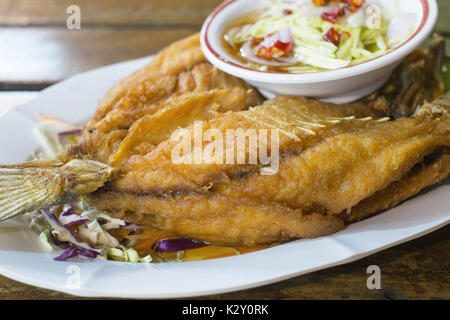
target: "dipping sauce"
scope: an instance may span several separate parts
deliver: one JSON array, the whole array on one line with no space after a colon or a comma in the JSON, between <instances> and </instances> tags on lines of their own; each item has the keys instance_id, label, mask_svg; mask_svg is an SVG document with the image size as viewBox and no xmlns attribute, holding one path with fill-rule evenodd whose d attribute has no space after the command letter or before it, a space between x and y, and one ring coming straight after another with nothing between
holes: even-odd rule
<instances>
[{"instance_id":1,"label":"dipping sauce","mask_svg":"<svg viewBox=\"0 0 450 320\"><path fill-rule=\"evenodd\" d=\"M412 13L400 13L396 1L370 0L265 0L265 8L237 18L227 28L223 36L223 44L231 56L244 65L257 70L294 73L314 72L344 68L364 62L385 54L403 42L412 34L418 16Z\"/></svg>"}]
</instances>

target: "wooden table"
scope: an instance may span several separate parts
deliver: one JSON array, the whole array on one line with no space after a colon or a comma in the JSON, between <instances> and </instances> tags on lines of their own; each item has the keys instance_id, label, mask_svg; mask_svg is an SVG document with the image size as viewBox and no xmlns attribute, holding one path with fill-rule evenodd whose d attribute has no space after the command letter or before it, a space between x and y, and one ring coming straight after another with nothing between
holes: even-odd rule
<instances>
[{"instance_id":1,"label":"wooden table","mask_svg":"<svg viewBox=\"0 0 450 320\"><path fill-rule=\"evenodd\" d=\"M222 0L95 0L79 0L75 2L81 9L81 30L68 30L66 26L67 8L74 0L1 0L0 5L0 114L5 109L24 102L36 95L39 90L79 72L113 63L150 55L172 42L199 30L206 16ZM450 299L450 225L431 234L414 241L398 246L353 263L318 272L259 288L235 293L202 297L209 299ZM28 286L0 276L0 299L75 299L69 295ZM436 29L447 37L447 54L450 54L450 0L438 0L440 7L440 19ZM369 290L365 284L369 275L365 272L370 265L378 265L381 269L382 290Z\"/></svg>"}]
</instances>

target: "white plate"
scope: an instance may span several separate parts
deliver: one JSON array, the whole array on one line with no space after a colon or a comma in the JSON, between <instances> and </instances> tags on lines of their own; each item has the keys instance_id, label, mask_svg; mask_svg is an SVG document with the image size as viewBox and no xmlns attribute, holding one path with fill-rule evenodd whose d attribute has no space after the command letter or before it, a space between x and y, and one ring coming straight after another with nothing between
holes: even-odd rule
<instances>
[{"instance_id":1,"label":"white plate","mask_svg":"<svg viewBox=\"0 0 450 320\"><path fill-rule=\"evenodd\" d=\"M152 298L188 297L229 292L264 285L330 267L354 261L379 251L424 235L448 224L450 219L450 185L448 181L392 210L353 225L334 235L310 240L304 239L253 253L214 260L180 263L154 264L137 264L103 261L79 263L53 261L57 253L47 254L42 252L36 241L36 235L14 220L0 224L0 274L15 280L36 286L80 296L97 297ZM32 129L38 122L36 111L74 123L84 124L95 111L98 101L114 83L147 63L150 58L136 60L106 67L78 75L43 91L37 98L8 112L0 118L0 164L23 162L38 145L32 134Z\"/></svg>"}]
</instances>

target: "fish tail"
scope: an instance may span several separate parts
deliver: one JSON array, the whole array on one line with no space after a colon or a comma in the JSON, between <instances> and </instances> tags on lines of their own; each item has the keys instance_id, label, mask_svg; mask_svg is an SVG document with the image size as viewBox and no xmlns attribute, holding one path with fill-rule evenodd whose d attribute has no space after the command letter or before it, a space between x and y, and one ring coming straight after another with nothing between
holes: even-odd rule
<instances>
[{"instance_id":1,"label":"fish tail","mask_svg":"<svg viewBox=\"0 0 450 320\"><path fill-rule=\"evenodd\" d=\"M40 209L58 201L61 197L63 182L61 176L57 173L61 164L44 164L36 162L30 162L22 164L7 166L0 166L0 221L6 220L15 216Z\"/></svg>"},{"instance_id":2,"label":"fish tail","mask_svg":"<svg viewBox=\"0 0 450 320\"><path fill-rule=\"evenodd\" d=\"M56 162L30 162L17 165L4 166L0 166L0 222L18 215L38 210L53 205L60 203L64 200L70 201L93 192L102 186L116 175L117 170L104 164L90 160L75 159L66 163Z\"/></svg>"}]
</instances>

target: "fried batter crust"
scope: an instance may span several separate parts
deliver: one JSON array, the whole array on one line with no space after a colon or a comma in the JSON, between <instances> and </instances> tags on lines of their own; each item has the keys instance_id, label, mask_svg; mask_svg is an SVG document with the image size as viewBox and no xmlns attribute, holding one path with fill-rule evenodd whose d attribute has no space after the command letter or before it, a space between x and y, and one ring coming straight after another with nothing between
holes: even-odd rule
<instances>
[{"instance_id":1,"label":"fried batter crust","mask_svg":"<svg viewBox=\"0 0 450 320\"><path fill-rule=\"evenodd\" d=\"M444 179L450 172L449 157L450 136L449 95L432 104L424 103L442 94L443 88L439 75L442 38L429 49L415 51L382 89L363 100L339 106L301 97L281 97L263 102L257 92L240 80L224 74L208 64L201 53L198 34L179 42L161 52L148 66L125 79L111 90L102 101L96 114L84 131L82 144L70 150L69 155L88 156L120 168L121 173L118 178L90 196L91 203L109 214L129 221L153 226L182 236L224 244L243 245L263 244L297 238L322 236L341 230L344 226L396 205L428 186ZM174 164L170 154L178 142L172 135L182 128L192 134L196 120L203 120L203 130L214 129L225 135L227 129L280 129L280 167L276 175L260 176L261 164L230 165L224 164ZM257 148L266 147L270 153L272 145L262 143Z\"/></svg>"}]
</instances>

